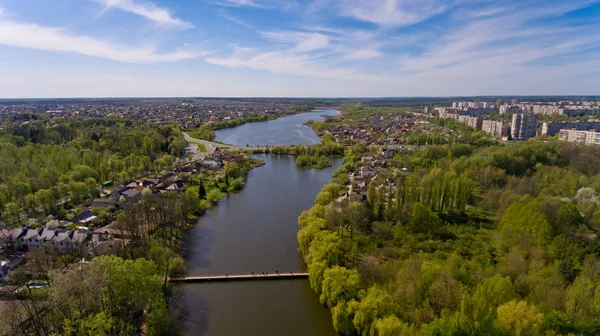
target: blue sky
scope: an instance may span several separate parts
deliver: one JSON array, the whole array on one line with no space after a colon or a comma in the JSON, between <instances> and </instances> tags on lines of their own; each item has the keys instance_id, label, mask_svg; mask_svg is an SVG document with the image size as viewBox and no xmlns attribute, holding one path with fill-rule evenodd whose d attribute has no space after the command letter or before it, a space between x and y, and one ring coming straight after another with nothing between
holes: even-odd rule
<instances>
[{"instance_id":1,"label":"blue sky","mask_svg":"<svg viewBox=\"0 0 600 336\"><path fill-rule=\"evenodd\" d=\"M233 0L0 0L0 97L129 97L133 96L316 97L373 97L408 96L600 94L600 0Z\"/></svg>"}]
</instances>

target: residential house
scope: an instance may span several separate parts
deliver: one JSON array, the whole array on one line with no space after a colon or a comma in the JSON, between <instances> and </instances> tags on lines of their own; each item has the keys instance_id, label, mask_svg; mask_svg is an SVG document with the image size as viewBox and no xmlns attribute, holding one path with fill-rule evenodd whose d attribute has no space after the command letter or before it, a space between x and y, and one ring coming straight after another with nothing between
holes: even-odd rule
<instances>
[{"instance_id":1,"label":"residential house","mask_svg":"<svg viewBox=\"0 0 600 336\"><path fill-rule=\"evenodd\" d=\"M175 182L166 188L165 189L169 191L185 191L186 189L182 181L177 181Z\"/></svg>"},{"instance_id":2,"label":"residential house","mask_svg":"<svg viewBox=\"0 0 600 336\"><path fill-rule=\"evenodd\" d=\"M106 208L117 205L117 201L113 199L109 199L97 198L91 201L91 208Z\"/></svg>"},{"instance_id":3,"label":"residential house","mask_svg":"<svg viewBox=\"0 0 600 336\"><path fill-rule=\"evenodd\" d=\"M97 218L92 211L86 208L84 208L82 212L73 218L73 222L84 223L82 224L88 223L93 221Z\"/></svg>"},{"instance_id":4,"label":"residential house","mask_svg":"<svg viewBox=\"0 0 600 336\"><path fill-rule=\"evenodd\" d=\"M168 172L160 178L160 183L164 183L168 181L170 179L176 176L174 172Z\"/></svg>"},{"instance_id":5,"label":"residential house","mask_svg":"<svg viewBox=\"0 0 600 336\"><path fill-rule=\"evenodd\" d=\"M142 194L138 191L134 189L130 189L122 193L122 196L126 198L128 200L139 198L141 195Z\"/></svg>"},{"instance_id":6,"label":"residential house","mask_svg":"<svg viewBox=\"0 0 600 336\"><path fill-rule=\"evenodd\" d=\"M160 179L154 178L149 178L151 179L146 179L146 180L142 182L142 185L147 188L151 188L156 187L159 183L160 185Z\"/></svg>"},{"instance_id":7,"label":"residential house","mask_svg":"<svg viewBox=\"0 0 600 336\"><path fill-rule=\"evenodd\" d=\"M203 162L202 160L202 165L207 168L219 168L223 167L223 166L222 162L220 162L213 160L204 160Z\"/></svg>"},{"instance_id":8,"label":"residential house","mask_svg":"<svg viewBox=\"0 0 600 336\"><path fill-rule=\"evenodd\" d=\"M363 178L367 178L374 177L376 174L376 170L374 167L370 166L363 166L359 168L359 172L360 174Z\"/></svg>"},{"instance_id":9,"label":"residential house","mask_svg":"<svg viewBox=\"0 0 600 336\"><path fill-rule=\"evenodd\" d=\"M20 246L25 247L25 246L30 249L33 248L38 248L40 247L42 242L41 239L41 235L44 229L44 228L33 229L27 228L25 234L23 234L19 240Z\"/></svg>"}]
</instances>

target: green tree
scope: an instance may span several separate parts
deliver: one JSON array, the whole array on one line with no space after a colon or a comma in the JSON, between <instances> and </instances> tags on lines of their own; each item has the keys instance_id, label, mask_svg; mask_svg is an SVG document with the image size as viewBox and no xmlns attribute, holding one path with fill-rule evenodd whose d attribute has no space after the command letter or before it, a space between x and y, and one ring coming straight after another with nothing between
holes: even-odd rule
<instances>
[{"instance_id":1,"label":"green tree","mask_svg":"<svg viewBox=\"0 0 600 336\"><path fill-rule=\"evenodd\" d=\"M580 227L584 224L584 218L580 213L577 207L573 204L562 204L558 213L557 221L555 231L558 234L568 233Z\"/></svg>"},{"instance_id":2,"label":"green tree","mask_svg":"<svg viewBox=\"0 0 600 336\"><path fill-rule=\"evenodd\" d=\"M205 199L207 195L205 187L203 182L201 180L198 189L198 196L200 200Z\"/></svg>"},{"instance_id":3,"label":"green tree","mask_svg":"<svg viewBox=\"0 0 600 336\"><path fill-rule=\"evenodd\" d=\"M12 202L7 202L4 207L3 216L10 225L17 225L21 223L20 217L21 213L21 209L20 208L16 203Z\"/></svg>"},{"instance_id":4,"label":"green tree","mask_svg":"<svg viewBox=\"0 0 600 336\"><path fill-rule=\"evenodd\" d=\"M513 246L519 242L523 236L528 237L536 244L546 244L552 237L552 229L546 218L540 211L540 203L529 196L525 196L520 200L515 202L505 211L499 224L499 229L505 245L509 246Z\"/></svg>"},{"instance_id":5,"label":"green tree","mask_svg":"<svg viewBox=\"0 0 600 336\"><path fill-rule=\"evenodd\" d=\"M408 228L413 232L420 233L433 234L439 232L442 228L443 224L440 218L428 207L420 203L414 203L413 206L410 220L408 224Z\"/></svg>"},{"instance_id":6,"label":"green tree","mask_svg":"<svg viewBox=\"0 0 600 336\"><path fill-rule=\"evenodd\" d=\"M337 305L340 301L348 301L356 298L360 287L360 276L357 270L349 270L344 267L335 266L324 271L322 289L320 299L321 304L326 304L330 309Z\"/></svg>"},{"instance_id":7,"label":"green tree","mask_svg":"<svg viewBox=\"0 0 600 336\"><path fill-rule=\"evenodd\" d=\"M512 335L521 336L534 336L539 335L540 328L544 320L544 316L535 306L529 305L524 301L519 301L513 300L502 305L497 308L498 320L499 324Z\"/></svg>"},{"instance_id":8,"label":"green tree","mask_svg":"<svg viewBox=\"0 0 600 336\"><path fill-rule=\"evenodd\" d=\"M390 315L383 318L377 319L373 322L373 325L371 331L371 335L382 336L406 336L413 335L408 325L400 320L396 315Z\"/></svg>"},{"instance_id":9,"label":"green tree","mask_svg":"<svg viewBox=\"0 0 600 336\"><path fill-rule=\"evenodd\" d=\"M321 191L316 197L316 199L315 203L319 205L325 206L327 205L333 201L333 197L331 193L325 191Z\"/></svg>"},{"instance_id":10,"label":"green tree","mask_svg":"<svg viewBox=\"0 0 600 336\"><path fill-rule=\"evenodd\" d=\"M359 334L367 334L370 330L373 322L379 318L394 314L395 308L393 299L391 295L385 291L376 287L369 288L365 297L360 300L353 319L353 324Z\"/></svg>"},{"instance_id":11,"label":"green tree","mask_svg":"<svg viewBox=\"0 0 600 336\"><path fill-rule=\"evenodd\" d=\"M472 321L477 323L476 329L480 331L485 331L490 328L497 315L497 309L499 306L516 298L516 294L515 289L509 277L503 277L498 274L483 281L475 290L472 296Z\"/></svg>"},{"instance_id":12,"label":"green tree","mask_svg":"<svg viewBox=\"0 0 600 336\"><path fill-rule=\"evenodd\" d=\"M567 289L566 296L566 311L572 321L577 322L581 322L591 317L595 317L595 311L592 298L594 298L595 290L595 284L585 274L581 274Z\"/></svg>"}]
</instances>

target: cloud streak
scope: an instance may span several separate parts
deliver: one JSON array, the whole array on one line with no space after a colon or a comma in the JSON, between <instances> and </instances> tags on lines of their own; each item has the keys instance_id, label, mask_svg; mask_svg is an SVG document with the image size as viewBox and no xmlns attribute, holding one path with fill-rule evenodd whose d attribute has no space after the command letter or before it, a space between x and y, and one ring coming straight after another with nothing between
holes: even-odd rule
<instances>
[{"instance_id":1,"label":"cloud streak","mask_svg":"<svg viewBox=\"0 0 600 336\"><path fill-rule=\"evenodd\" d=\"M21 48L73 53L129 63L150 63L173 62L191 59L206 55L202 52L179 50L163 53L158 52L154 46L147 46L135 47L128 45L117 44L85 35L75 35L62 28L50 27L45 27L34 24L15 22L3 18L0 22L0 45Z\"/></svg>"},{"instance_id":2,"label":"cloud streak","mask_svg":"<svg viewBox=\"0 0 600 336\"><path fill-rule=\"evenodd\" d=\"M159 7L150 2L137 2L133 0L89 0L104 6L104 12L112 8L116 8L128 12L132 13L145 18L159 25L176 27L181 28L190 28L194 27L191 23L183 21L173 16L167 9Z\"/></svg>"}]
</instances>

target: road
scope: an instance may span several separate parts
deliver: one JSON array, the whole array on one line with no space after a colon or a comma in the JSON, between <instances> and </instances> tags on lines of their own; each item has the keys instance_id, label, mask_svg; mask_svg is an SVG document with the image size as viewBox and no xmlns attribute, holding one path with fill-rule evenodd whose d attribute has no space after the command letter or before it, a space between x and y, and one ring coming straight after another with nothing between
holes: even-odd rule
<instances>
[{"instance_id":1,"label":"road","mask_svg":"<svg viewBox=\"0 0 600 336\"><path fill-rule=\"evenodd\" d=\"M191 160L193 161L204 160L207 156L212 154L217 148L222 147L228 147L231 151L242 150L263 150L267 147L246 147L231 145L222 144L214 142L203 140L196 139L191 137L185 132L183 132L184 138L188 142L188 146L185 150L193 154L192 155ZM206 152L199 152L198 144L204 145L207 150Z\"/></svg>"}]
</instances>

